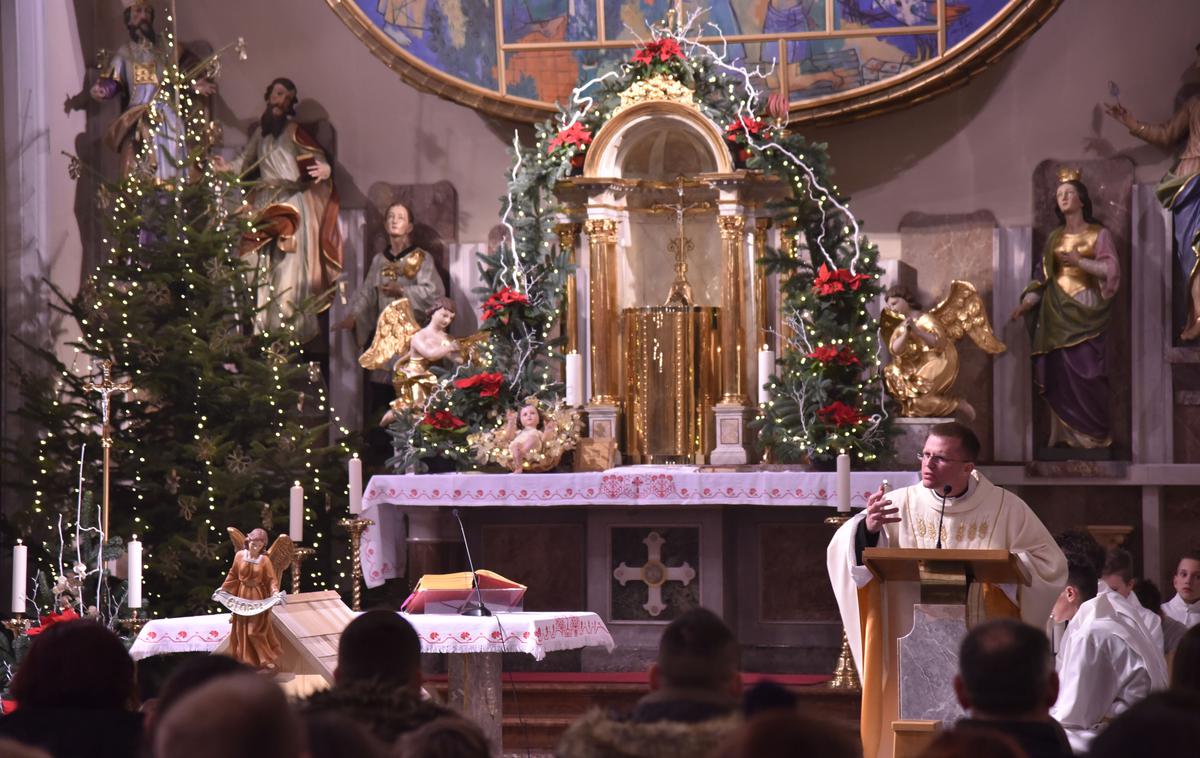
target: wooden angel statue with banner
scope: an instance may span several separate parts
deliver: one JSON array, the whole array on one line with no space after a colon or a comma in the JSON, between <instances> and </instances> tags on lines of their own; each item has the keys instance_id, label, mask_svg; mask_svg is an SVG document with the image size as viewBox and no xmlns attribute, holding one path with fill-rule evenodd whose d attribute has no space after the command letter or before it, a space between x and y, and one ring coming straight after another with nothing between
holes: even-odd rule
<instances>
[{"instance_id":1,"label":"wooden angel statue with banner","mask_svg":"<svg viewBox=\"0 0 1200 758\"><path fill-rule=\"evenodd\" d=\"M932 309L923 311L914 296L904 287L892 287L885 295L885 307L880 320L881 335L893 359L882 371L889 392L901 407L901 415L907 417L946 417L960 411L967 419L975 419L975 409L964 399L951 393L959 371L959 360L955 343L966 334L985 352L995 355L1005 351L1006 346L995 337L986 314L986 309L974 286L967 282L956 280L951 283L950 293Z\"/></svg>"},{"instance_id":2,"label":"wooden angel statue with banner","mask_svg":"<svg viewBox=\"0 0 1200 758\"><path fill-rule=\"evenodd\" d=\"M530 397L519 411L508 411L504 425L492 431L472 435L468 438L475 451L476 459L482 464L497 464L515 473L549 471L557 466L565 452L574 448L578 443L582 422L574 409L559 402L543 407L536 397Z\"/></svg>"},{"instance_id":3,"label":"wooden angel statue with banner","mask_svg":"<svg viewBox=\"0 0 1200 758\"><path fill-rule=\"evenodd\" d=\"M279 577L291 563L295 549L294 544L287 534L279 535L269 549L264 551L268 536L263 528L255 528L247 536L233 526L227 529L236 550L233 564L225 581L212 597L231 612L230 650L233 657L250 666L263 669L274 669L274 662L281 652L281 645L267 615L271 608L285 602L285 593L279 590Z\"/></svg>"}]
</instances>

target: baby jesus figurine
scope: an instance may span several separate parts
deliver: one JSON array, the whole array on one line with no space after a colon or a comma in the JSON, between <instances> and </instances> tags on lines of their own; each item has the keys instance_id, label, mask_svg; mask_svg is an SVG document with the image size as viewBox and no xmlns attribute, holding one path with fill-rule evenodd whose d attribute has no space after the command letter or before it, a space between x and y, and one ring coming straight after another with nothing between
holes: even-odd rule
<instances>
[{"instance_id":1,"label":"baby jesus figurine","mask_svg":"<svg viewBox=\"0 0 1200 758\"><path fill-rule=\"evenodd\" d=\"M520 473L524 470L526 461L536 465L541 460L530 460L534 457L540 458L542 444L546 436L553 437L556 433L556 427L553 419L546 422L543 429L541 414L535 403L528 403L517 412L509 411L507 415L506 433L513 437L508 446L511 457L511 468L514 473ZM516 429L519 420L520 430Z\"/></svg>"},{"instance_id":2,"label":"baby jesus figurine","mask_svg":"<svg viewBox=\"0 0 1200 758\"><path fill-rule=\"evenodd\" d=\"M559 401L543 406L536 397L529 397L519 409L507 411L504 423L492 429L470 435L468 439L478 463L498 465L514 473L550 471L558 465L564 453L576 447L582 425L575 410Z\"/></svg>"}]
</instances>

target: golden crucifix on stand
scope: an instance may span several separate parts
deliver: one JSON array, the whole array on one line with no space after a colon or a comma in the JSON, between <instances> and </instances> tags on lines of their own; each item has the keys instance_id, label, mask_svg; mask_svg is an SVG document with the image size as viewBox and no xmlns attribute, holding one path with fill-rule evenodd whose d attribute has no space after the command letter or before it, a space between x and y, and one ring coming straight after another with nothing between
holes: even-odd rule
<instances>
[{"instance_id":1,"label":"golden crucifix on stand","mask_svg":"<svg viewBox=\"0 0 1200 758\"><path fill-rule=\"evenodd\" d=\"M129 382L113 382L112 377L113 361L105 359L101 364L102 374L101 382L86 382L85 389L89 392L99 393L101 400L101 413L102 421L101 442L103 450L103 485L102 508L102 543L109 540L109 501L110 479L110 451L112 444L110 417L110 399L112 395L131 390L133 385Z\"/></svg>"},{"instance_id":2,"label":"golden crucifix on stand","mask_svg":"<svg viewBox=\"0 0 1200 758\"><path fill-rule=\"evenodd\" d=\"M651 210L673 212L676 218L676 238L669 243L668 250L674 254L675 262L674 266L675 276L664 305L673 306L693 306L693 293L687 277L687 256L694 248L693 241L684 235L684 218L688 211L703 211L710 207L710 203L702 202L685 205L683 201L685 194L684 179L681 175L676 181L677 203L653 205Z\"/></svg>"}]
</instances>

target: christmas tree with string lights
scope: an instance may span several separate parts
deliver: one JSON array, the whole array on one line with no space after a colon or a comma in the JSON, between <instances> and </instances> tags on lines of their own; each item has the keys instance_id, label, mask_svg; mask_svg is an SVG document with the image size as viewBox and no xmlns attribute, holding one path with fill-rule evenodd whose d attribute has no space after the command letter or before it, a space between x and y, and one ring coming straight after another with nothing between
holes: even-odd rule
<instances>
[{"instance_id":1,"label":"christmas tree with string lights","mask_svg":"<svg viewBox=\"0 0 1200 758\"><path fill-rule=\"evenodd\" d=\"M100 263L73 297L53 287L55 310L76 325L79 337L67 346L65 364L56 351L27 346L41 362L20 366L21 416L35 436L6 452L11 471L21 472L22 480L9 483L26 493L9 526L31 546L29 575L58 573L57 553L78 523L97 524L95 508L78 508L80 485L91 501L100 502L103 481L99 398L87 385L100 379L101 362L112 360L114 377L132 387L111 397L110 542L136 535L145 546L145 604L152 617L216 612L210 596L224 578L234 553L225 529L265 526L272 537L287 529L289 490L297 482L305 488L304 543L317 549L317 557L305 564L305 589L334 585L333 523L346 512L347 488L344 463L349 454L343 427L332 431L323 375L315 364L302 363L292 323L275 332L263 332L257 278L264 274L239 255L239 242L256 227L244 204L245 188L206 168L213 127L191 84L199 73L167 65L154 106L147 111L151 139L169 133L182 160L168 174L145 147L129 176L101 190L97 208L106 225Z\"/></svg>"}]
</instances>

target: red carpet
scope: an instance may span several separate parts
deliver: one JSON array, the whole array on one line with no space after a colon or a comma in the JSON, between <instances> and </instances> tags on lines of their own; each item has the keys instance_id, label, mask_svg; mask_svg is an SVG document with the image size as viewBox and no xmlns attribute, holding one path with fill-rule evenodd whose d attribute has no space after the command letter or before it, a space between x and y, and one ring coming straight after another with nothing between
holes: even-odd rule
<instances>
[{"instance_id":1,"label":"red carpet","mask_svg":"<svg viewBox=\"0 0 1200 758\"><path fill-rule=\"evenodd\" d=\"M505 682L530 683L633 684L648 685L648 674L645 670L635 672L504 672L503 677ZM831 675L743 673L743 678L747 686L766 680L770 680L785 686L811 686L825 683L831 679ZM446 681L447 675L428 675L427 680L437 682Z\"/></svg>"}]
</instances>

